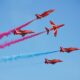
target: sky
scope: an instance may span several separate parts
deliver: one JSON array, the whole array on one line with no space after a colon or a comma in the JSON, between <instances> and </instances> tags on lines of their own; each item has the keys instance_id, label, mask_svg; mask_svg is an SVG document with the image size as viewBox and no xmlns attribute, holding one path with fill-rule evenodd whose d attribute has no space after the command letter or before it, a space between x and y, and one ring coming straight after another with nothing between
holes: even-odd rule
<instances>
[{"instance_id":1,"label":"sky","mask_svg":"<svg viewBox=\"0 0 80 80\"><path fill-rule=\"evenodd\" d=\"M35 19L35 14L38 14L50 9L55 9L55 12L54 12L48 16L42 19L34 21L34 22L22 29L28 29L32 30L36 32L40 32L45 30L45 27L47 27L51 28L51 26L49 22L51 20L55 22L58 25L62 23L66 25L60 29L59 28L58 36L55 38L53 34L53 30L48 36L46 33L23 41L6 47L2 49L0 49L0 59L4 57L6 58L7 57L19 55L29 55L37 53L42 53L59 50L60 46L67 47L76 47L80 48L80 25L80 1L78 0L45 0L47 1L39 0L0 0L0 33L3 32L4 32L21 25L33 19ZM52 79L57 80L80 80L80 51L75 51L70 54L65 53L63 54L59 52L54 53L46 55L47 54L28 58L23 58L18 60L10 61L4 62L6 61L0 62L0 80L54 80ZM44 61L45 58L52 59L60 59L64 61L65 62L54 64L56 65L45 64ZM12 40L21 38L21 36L15 36L12 34L7 37L4 37L4 38L0 40L0 44L7 42Z\"/></svg>"}]
</instances>

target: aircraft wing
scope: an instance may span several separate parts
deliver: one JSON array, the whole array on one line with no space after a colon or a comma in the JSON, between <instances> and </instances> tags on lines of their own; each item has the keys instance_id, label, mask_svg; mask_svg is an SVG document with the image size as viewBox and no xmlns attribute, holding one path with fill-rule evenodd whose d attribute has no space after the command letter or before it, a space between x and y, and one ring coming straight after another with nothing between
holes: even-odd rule
<instances>
[{"instance_id":1,"label":"aircraft wing","mask_svg":"<svg viewBox=\"0 0 80 80\"><path fill-rule=\"evenodd\" d=\"M64 24L62 24L57 27L58 28L60 28L64 26Z\"/></svg>"},{"instance_id":2,"label":"aircraft wing","mask_svg":"<svg viewBox=\"0 0 80 80\"><path fill-rule=\"evenodd\" d=\"M50 19L50 23L52 26L56 26L56 24L52 21Z\"/></svg>"},{"instance_id":3,"label":"aircraft wing","mask_svg":"<svg viewBox=\"0 0 80 80\"><path fill-rule=\"evenodd\" d=\"M58 32L57 28L54 32L54 36L56 37Z\"/></svg>"}]
</instances>

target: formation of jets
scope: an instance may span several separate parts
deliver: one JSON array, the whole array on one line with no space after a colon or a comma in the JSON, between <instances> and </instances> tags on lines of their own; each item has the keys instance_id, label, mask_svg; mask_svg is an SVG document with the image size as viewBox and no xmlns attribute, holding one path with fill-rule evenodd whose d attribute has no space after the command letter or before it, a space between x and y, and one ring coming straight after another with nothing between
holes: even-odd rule
<instances>
[{"instance_id":1,"label":"formation of jets","mask_svg":"<svg viewBox=\"0 0 80 80\"><path fill-rule=\"evenodd\" d=\"M30 21L29 23L25 23L27 24L20 26L17 30L17 28L14 30L12 30L14 35L21 35L23 37L28 34L31 34L36 33L34 31L30 30L24 30L20 29L24 26L26 26L26 25L31 23ZM52 28L48 29L50 28L45 27L45 29L48 35L49 33L49 32L53 30L54 32L54 37L56 37L58 33L58 29L59 29L64 26L64 24L56 25L51 19L50 22L48 23L50 23ZM55 11L55 9L51 9L49 10L48 10L44 12L41 14L35 14L36 18L35 20L44 18L45 17L49 15L50 14ZM60 51L59 49L60 52L65 52L69 53L76 50L80 50L80 48L70 47L68 48L60 47ZM64 62L63 61L59 59L55 59L49 60L46 58L45 57L45 62L43 63L48 64L55 64L60 62ZM0 37L2 37L6 34L7 36L7 33L4 33L0 35ZM16 40L16 42L17 42L17 41Z\"/></svg>"},{"instance_id":2,"label":"formation of jets","mask_svg":"<svg viewBox=\"0 0 80 80\"><path fill-rule=\"evenodd\" d=\"M35 33L33 31L29 30L16 30L12 33L14 33L14 35L20 35L25 36L27 34ZM56 10L52 9L49 9L51 10L46 11L41 14L36 14L35 13L36 19L40 19L49 15L50 14Z\"/></svg>"},{"instance_id":3,"label":"formation of jets","mask_svg":"<svg viewBox=\"0 0 80 80\"><path fill-rule=\"evenodd\" d=\"M30 30L21 30L17 29L12 33L15 35L21 35L22 37L28 34L36 33L34 31ZM40 19L47 16L56 10L52 9L49 9L51 10L46 11L41 14L35 14L36 18L36 19ZM48 31L47 30L47 32L48 32Z\"/></svg>"},{"instance_id":4,"label":"formation of jets","mask_svg":"<svg viewBox=\"0 0 80 80\"><path fill-rule=\"evenodd\" d=\"M54 30L54 35L56 38L58 30L58 29L64 26L64 24L58 25L57 25L52 21L50 21L50 23L52 27L53 28L49 29L46 27L45 28L47 32L48 35L50 31L53 30ZM18 35L25 36L26 34L30 34L35 33L33 31L29 30L21 30L17 29L19 30L16 29L13 33L14 35ZM36 19L40 19L45 17L49 15L50 14L55 11L55 9L51 9L47 11L46 11L41 14L35 14L36 18Z\"/></svg>"},{"instance_id":5,"label":"formation of jets","mask_svg":"<svg viewBox=\"0 0 80 80\"><path fill-rule=\"evenodd\" d=\"M65 52L69 53L73 51L80 50L80 48L71 47L67 48L60 47L60 52ZM59 59L55 59L49 60L46 58L45 57L45 62L43 63L48 64L53 64L61 62L63 62L63 61Z\"/></svg>"}]
</instances>

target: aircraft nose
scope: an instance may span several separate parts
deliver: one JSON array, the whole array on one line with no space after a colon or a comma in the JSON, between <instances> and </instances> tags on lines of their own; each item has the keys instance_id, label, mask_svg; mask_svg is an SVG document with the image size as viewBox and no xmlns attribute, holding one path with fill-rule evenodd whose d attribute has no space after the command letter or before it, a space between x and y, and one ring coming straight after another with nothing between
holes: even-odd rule
<instances>
[{"instance_id":1,"label":"aircraft nose","mask_svg":"<svg viewBox=\"0 0 80 80\"><path fill-rule=\"evenodd\" d=\"M31 33L36 33L32 31Z\"/></svg>"},{"instance_id":2,"label":"aircraft nose","mask_svg":"<svg viewBox=\"0 0 80 80\"><path fill-rule=\"evenodd\" d=\"M64 62L61 60L59 60L59 62Z\"/></svg>"}]
</instances>

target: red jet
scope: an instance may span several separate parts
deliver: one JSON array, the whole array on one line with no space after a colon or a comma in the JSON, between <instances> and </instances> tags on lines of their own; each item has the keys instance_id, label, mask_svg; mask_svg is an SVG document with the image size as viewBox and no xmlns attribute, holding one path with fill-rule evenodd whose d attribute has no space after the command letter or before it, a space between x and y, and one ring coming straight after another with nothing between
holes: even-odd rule
<instances>
[{"instance_id":1,"label":"red jet","mask_svg":"<svg viewBox=\"0 0 80 80\"><path fill-rule=\"evenodd\" d=\"M27 34L35 33L33 31L29 30L15 30L14 33L14 35L20 35L25 36Z\"/></svg>"},{"instance_id":2,"label":"red jet","mask_svg":"<svg viewBox=\"0 0 80 80\"><path fill-rule=\"evenodd\" d=\"M71 47L67 48L60 47L60 52L65 52L69 53L76 50L80 50L80 48L75 48Z\"/></svg>"},{"instance_id":3,"label":"red jet","mask_svg":"<svg viewBox=\"0 0 80 80\"><path fill-rule=\"evenodd\" d=\"M49 30L46 26L45 28L47 32L48 35L49 33L49 31L54 30L54 35L56 38L58 31L58 29L64 26L64 24L56 25L55 24L53 21L50 21L50 23L52 26L51 30L50 28Z\"/></svg>"},{"instance_id":4,"label":"red jet","mask_svg":"<svg viewBox=\"0 0 80 80\"><path fill-rule=\"evenodd\" d=\"M37 19L40 19L47 16L51 13L55 11L54 9L49 9L51 10L46 11L41 14L37 14L35 15Z\"/></svg>"},{"instance_id":5,"label":"red jet","mask_svg":"<svg viewBox=\"0 0 80 80\"><path fill-rule=\"evenodd\" d=\"M54 64L60 62L64 62L62 60L58 59L49 60L45 58L45 64Z\"/></svg>"}]
</instances>

